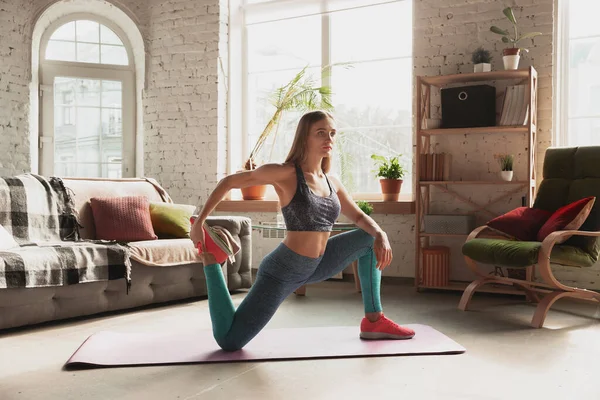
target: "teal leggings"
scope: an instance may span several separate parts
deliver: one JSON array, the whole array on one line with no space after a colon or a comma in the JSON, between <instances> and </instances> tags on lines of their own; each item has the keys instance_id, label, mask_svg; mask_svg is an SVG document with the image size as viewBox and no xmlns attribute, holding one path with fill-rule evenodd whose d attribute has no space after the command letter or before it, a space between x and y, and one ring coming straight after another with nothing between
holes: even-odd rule
<instances>
[{"instance_id":1,"label":"teal leggings","mask_svg":"<svg viewBox=\"0 0 600 400\"><path fill-rule=\"evenodd\" d=\"M226 285L220 264L209 265L204 267L208 291L208 299L214 337L221 348L227 351L234 351L240 349L256 336L270 320L282 302L299 287L305 284L319 282L338 274L351 262L358 259L358 272L360 279L365 313L381 311L380 292L381 271L375 268L376 260L373 249L374 237L359 229L332 236L328 241L325 252L322 256L315 258L308 257L297 254L282 243L263 260L259 267L256 280L236 311Z\"/></svg>"}]
</instances>

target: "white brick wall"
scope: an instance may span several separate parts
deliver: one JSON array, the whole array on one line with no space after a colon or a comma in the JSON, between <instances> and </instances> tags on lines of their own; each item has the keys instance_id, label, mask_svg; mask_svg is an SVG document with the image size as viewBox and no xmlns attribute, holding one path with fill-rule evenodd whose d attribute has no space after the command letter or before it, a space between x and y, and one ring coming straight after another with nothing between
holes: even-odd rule
<instances>
[{"instance_id":1,"label":"white brick wall","mask_svg":"<svg viewBox=\"0 0 600 400\"><path fill-rule=\"evenodd\" d=\"M227 16L225 7L219 7L219 0L207 1L181 0L157 1L149 3L150 20L148 32L149 55L148 86L145 98L145 174L157 178L171 194L176 201L197 204L199 197L205 199L225 170L226 148L226 91L218 88L226 75L221 72L218 58L220 48L226 53L227 35ZM226 56L222 66L227 67Z\"/></svg>"},{"instance_id":2,"label":"white brick wall","mask_svg":"<svg viewBox=\"0 0 600 400\"><path fill-rule=\"evenodd\" d=\"M183 0L110 0L137 23L147 45L147 81L144 94L145 160L145 175L157 178L167 189L176 201L195 204L206 197L226 170L227 142L227 2ZM508 26L501 11L505 3L490 0L414 0L414 75L432 75L471 71L470 52L481 44L491 50L495 59L492 68L502 69L501 49L504 45L488 30L491 24ZM0 153L0 174L7 175L28 171L30 166L28 131L30 64L30 34L34 18L53 1L0 0ZM553 0L514 0L516 14L524 29L541 31L545 34L529 43L531 51L521 62L522 66L534 65L540 74L539 108L538 165L541 169L544 151L552 141L552 96ZM454 175L473 174L473 178L484 179L493 176L497 170L491 156L498 151L524 152L523 144L515 137L500 135L496 137L461 137L440 142L439 146L454 151L460 149L454 167ZM390 236L395 256L393 265L385 271L385 275L414 276L414 216L374 215ZM579 282L584 286L599 279L597 271L565 274L568 279ZM460 243L450 241L456 265L460 262ZM482 194L474 190L467 195L475 199L485 199L490 193ZM516 180L525 176L524 165L517 163ZM461 203L451 202L445 205L453 210L463 209ZM446 197L436 196L434 206L439 208ZM519 204L520 198L514 195L507 207ZM251 213L252 218L265 218Z\"/></svg>"},{"instance_id":3,"label":"white brick wall","mask_svg":"<svg viewBox=\"0 0 600 400\"><path fill-rule=\"evenodd\" d=\"M0 175L7 176L25 172L30 169L29 137L29 100L30 67L29 48L26 44L30 36L32 20L32 2L20 0L0 0Z\"/></svg>"}]
</instances>

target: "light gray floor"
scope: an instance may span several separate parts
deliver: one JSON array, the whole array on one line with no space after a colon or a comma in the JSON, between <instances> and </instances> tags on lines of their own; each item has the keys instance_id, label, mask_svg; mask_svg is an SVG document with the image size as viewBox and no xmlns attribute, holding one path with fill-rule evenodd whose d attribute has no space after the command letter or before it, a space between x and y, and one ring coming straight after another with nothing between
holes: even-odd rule
<instances>
[{"instance_id":1,"label":"light gray floor","mask_svg":"<svg viewBox=\"0 0 600 400\"><path fill-rule=\"evenodd\" d=\"M540 330L528 328L534 307L510 297L475 295L475 311L461 312L455 309L460 296L456 293L415 292L411 287L385 284L382 290L385 314L401 323L430 324L468 349L464 355L391 357L272 362L115 368L63 372L62 365L88 336L100 330L128 331L208 328L210 323L206 300L202 300L133 312L74 321L0 334L0 400L21 399L212 399L407 399L599 399L600 311L596 305L560 301L549 315L545 328ZM299 298L292 296L286 300L268 327L355 325L361 321L362 301L349 282L325 282L308 287L307 297ZM233 296L238 305L245 293Z\"/></svg>"}]
</instances>

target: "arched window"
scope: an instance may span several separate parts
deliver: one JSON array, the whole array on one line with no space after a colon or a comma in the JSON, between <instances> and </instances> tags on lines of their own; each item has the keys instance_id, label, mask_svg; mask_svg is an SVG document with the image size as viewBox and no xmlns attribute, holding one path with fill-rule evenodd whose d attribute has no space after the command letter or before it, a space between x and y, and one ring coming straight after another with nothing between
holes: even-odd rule
<instances>
[{"instance_id":1,"label":"arched window","mask_svg":"<svg viewBox=\"0 0 600 400\"><path fill-rule=\"evenodd\" d=\"M42 37L40 49L40 94L41 98L40 173L46 175L88 177L106 177L113 178L135 176L135 71L131 47L120 29L109 21L93 16L78 16L64 17L51 24Z\"/></svg>"}]
</instances>

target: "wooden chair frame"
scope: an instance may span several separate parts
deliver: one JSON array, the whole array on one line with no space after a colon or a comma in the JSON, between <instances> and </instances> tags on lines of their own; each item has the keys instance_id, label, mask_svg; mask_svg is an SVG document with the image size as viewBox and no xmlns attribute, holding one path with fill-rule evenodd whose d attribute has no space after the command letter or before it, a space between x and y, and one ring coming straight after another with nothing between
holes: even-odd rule
<instances>
[{"instance_id":1,"label":"wooden chair frame","mask_svg":"<svg viewBox=\"0 0 600 400\"><path fill-rule=\"evenodd\" d=\"M542 328L548 312L554 302L564 297L569 297L586 300L600 302L600 293L590 290L572 287L560 283L555 277L551 269L550 256L553 248L559 240L572 235L600 237L600 232L568 230L554 232L543 241L538 256L538 261L536 265L528 267L527 275L525 280L496 276L491 276L481 271L474 260L469 257L465 256L467 265L478 277L464 291L458 307L461 310L466 311L474 293L479 287L488 284L501 284L517 286L524 291L528 299L538 304L531 323L533 328ZM488 226L481 226L472 231L466 242L474 239L487 230ZM534 270L537 264L538 269L543 282L534 282ZM541 300L538 294L544 294Z\"/></svg>"}]
</instances>

